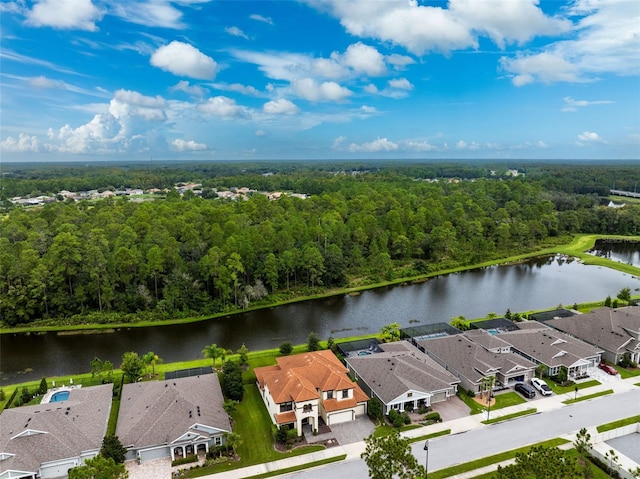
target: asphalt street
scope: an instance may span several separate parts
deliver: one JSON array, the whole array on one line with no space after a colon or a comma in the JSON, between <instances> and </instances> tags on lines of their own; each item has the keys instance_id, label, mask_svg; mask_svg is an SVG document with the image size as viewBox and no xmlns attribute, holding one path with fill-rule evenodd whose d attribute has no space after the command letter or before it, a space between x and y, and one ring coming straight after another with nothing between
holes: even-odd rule
<instances>
[{"instance_id":1,"label":"asphalt street","mask_svg":"<svg viewBox=\"0 0 640 479\"><path fill-rule=\"evenodd\" d=\"M589 427L640 414L640 388L627 392L605 396L563 407L552 411L526 416L457 434L442 437L430 440L428 464L430 470L437 470L520 447L573 433L583 427ZM368 470L362 459L354 459L281 476L289 478L319 479L356 479L368 477ZM426 458L424 442L413 444L412 451L421 464L425 464Z\"/></svg>"}]
</instances>

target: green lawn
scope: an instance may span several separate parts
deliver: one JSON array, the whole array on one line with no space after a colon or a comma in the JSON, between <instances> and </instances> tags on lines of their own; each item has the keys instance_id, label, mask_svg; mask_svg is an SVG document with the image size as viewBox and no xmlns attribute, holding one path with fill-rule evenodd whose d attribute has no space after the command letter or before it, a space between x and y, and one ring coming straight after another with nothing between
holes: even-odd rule
<instances>
[{"instance_id":1,"label":"green lawn","mask_svg":"<svg viewBox=\"0 0 640 479\"><path fill-rule=\"evenodd\" d=\"M609 423L604 424L597 427L597 432L600 433L619 428L627 425L636 423L640 423L640 415L634 416L629 418L623 419Z\"/></svg>"},{"instance_id":2,"label":"green lawn","mask_svg":"<svg viewBox=\"0 0 640 479\"><path fill-rule=\"evenodd\" d=\"M624 368L622 367L617 365L613 365L613 366L619 373L622 379L626 379L632 377L640 376L640 367L632 368Z\"/></svg>"},{"instance_id":3,"label":"green lawn","mask_svg":"<svg viewBox=\"0 0 640 479\"><path fill-rule=\"evenodd\" d=\"M524 398L514 391L510 391L502 394L497 394L495 397L495 404L491 406L491 411L515 405L521 404L527 402ZM481 413L485 407L463 392L459 396L470 409L470 414L472 415Z\"/></svg>"},{"instance_id":4,"label":"green lawn","mask_svg":"<svg viewBox=\"0 0 640 479\"><path fill-rule=\"evenodd\" d=\"M483 421L481 422L484 424L491 424L512 419L522 416L536 413L538 408L532 408L526 410L498 417Z\"/></svg>"},{"instance_id":5,"label":"green lawn","mask_svg":"<svg viewBox=\"0 0 640 479\"><path fill-rule=\"evenodd\" d=\"M551 380L546 380L547 383L552 390L556 394L562 394L570 392L574 392L577 385L579 391L580 390L602 384L596 380L592 380L575 384L570 386L561 386Z\"/></svg>"},{"instance_id":6,"label":"green lawn","mask_svg":"<svg viewBox=\"0 0 640 479\"><path fill-rule=\"evenodd\" d=\"M579 397L563 401L564 404L571 404L582 401L587 400L606 395L614 393L613 392L612 388L607 390L596 393L584 396L579 396Z\"/></svg>"}]
</instances>

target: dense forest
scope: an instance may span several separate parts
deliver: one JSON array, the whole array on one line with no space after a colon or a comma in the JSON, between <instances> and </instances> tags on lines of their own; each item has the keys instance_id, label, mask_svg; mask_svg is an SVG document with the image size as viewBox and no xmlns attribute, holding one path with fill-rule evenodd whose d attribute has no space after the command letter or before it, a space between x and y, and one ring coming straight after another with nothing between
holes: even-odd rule
<instances>
[{"instance_id":1,"label":"dense forest","mask_svg":"<svg viewBox=\"0 0 640 479\"><path fill-rule=\"evenodd\" d=\"M4 169L0 197L4 209L0 225L0 317L3 325L98 323L153 320L227 312L335 288L415 276L453 266L467 265L540 248L577 232L640 235L640 203L631 203L623 208L608 208L603 200L611 187L633 190L640 179L639 165L550 164L518 166L519 175L507 174L506 165L450 164L328 164L291 162L278 164L236 164L127 166L108 165L86 168L70 165L56 168L30 165ZM121 197L96 201L59 201L35 208L16 207L7 199L20 195L55 194L62 190L137 188L169 188L185 180L202 183L206 195L169 193L152 201L136 202ZM244 186L261 191L285 191L311 195L306 199L284 196L274 201L257 192L244 201L222 200L214 191Z\"/></svg>"}]
</instances>

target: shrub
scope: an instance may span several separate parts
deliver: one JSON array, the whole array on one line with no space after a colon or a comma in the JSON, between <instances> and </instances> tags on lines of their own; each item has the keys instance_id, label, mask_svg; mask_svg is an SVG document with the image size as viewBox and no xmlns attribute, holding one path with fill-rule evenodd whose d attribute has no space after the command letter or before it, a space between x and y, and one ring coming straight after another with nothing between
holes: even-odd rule
<instances>
[{"instance_id":1,"label":"shrub","mask_svg":"<svg viewBox=\"0 0 640 479\"><path fill-rule=\"evenodd\" d=\"M172 467L185 464L193 463L198 461L198 456L196 455L191 455L186 457L178 459L175 460L171 462Z\"/></svg>"},{"instance_id":2,"label":"shrub","mask_svg":"<svg viewBox=\"0 0 640 479\"><path fill-rule=\"evenodd\" d=\"M403 414L394 409L391 409L388 415L389 420L393 426L398 428L405 424L406 424L406 419L410 420L406 414Z\"/></svg>"},{"instance_id":3,"label":"shrub","mask_svg":"<svg viewBox=\"0 0 640 479\"><path fill-rule=\"evenodd\" d=\"M476 394L475 393L473 390L470 389L466 391L467 396L471 398L474 398Z\"/></svg>"},{"instance_id":4,"label":"shrub","mask_svg":"<svg viewBox=\"0 0 640 479\"><path fill-rule=\"evenodd\" d=\"M442 421L441 417L439 413L434 411L425 415L424 419L427 421L436 422L440 422Z\"/></svg>"},{"instance_id":5,"label":"shrub","mask_svg":"<svg viewBox=\"0 0 640 479\"><path fill-rule=\"evenodd\" d=\"M293 345L289 342L285 342L280 345L280 349L279 350L282 355L290 355L293 350Z\"/></svg>"}]
</instances>

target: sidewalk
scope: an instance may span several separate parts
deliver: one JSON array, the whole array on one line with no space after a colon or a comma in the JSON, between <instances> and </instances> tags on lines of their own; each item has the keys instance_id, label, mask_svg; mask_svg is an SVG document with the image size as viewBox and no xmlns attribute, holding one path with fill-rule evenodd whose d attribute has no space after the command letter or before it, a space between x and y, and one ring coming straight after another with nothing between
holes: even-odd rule
<instances>
[{"instance_id":1,"label":"sidewalk","mask_svg":"<svg viewBox=\"0 0 640 479\"><path fill-rule=\"evenodd\" d=\"M213 479L240 479L332 458L346 454L346 460L359 459L361 454L365 449L364 441L353 443L330 448L325 450L234 470L210 475L202 477ZM482 413L445 422L410 430L402 433L403 437L413 439L445 430L450 429L452 435L482 427L488 427L481 422L486 419ZM554 410L567 406L562 402L576 397L575 391L558 395L544 397L521 404L491 411L491 419L537 407L538 413ZM577 397L585 396L610 389L617 393L625 392L636 388L635 383L640 382L640 377L633 377L625 380L619 379L606 382L599 385L578 391ZM468 479L497 469L498 463L484 468L455 476L455 479ZM573 442L574 434L566 438ZM505 461L502 465L507 465L513 461Z\"/></svg>"}]
</instances>

